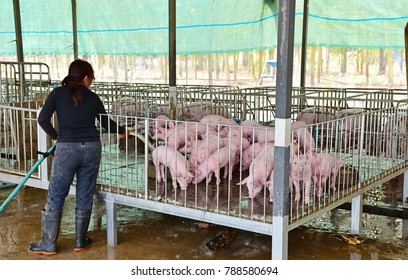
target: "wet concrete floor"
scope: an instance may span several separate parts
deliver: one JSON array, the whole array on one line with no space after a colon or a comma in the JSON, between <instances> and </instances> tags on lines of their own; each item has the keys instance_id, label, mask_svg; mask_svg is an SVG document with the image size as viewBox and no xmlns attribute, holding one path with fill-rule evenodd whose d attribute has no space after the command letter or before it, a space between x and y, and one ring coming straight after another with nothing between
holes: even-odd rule
<instances>
[{"instance_id":1,"label":"wet concrete floor","mask_svg":"<svg viewBox=\"0 0 408 280\"><path fill-rule=\"evenodd\" d=\"M270 236L244 231L236 230L228 246L210 250L205 245L220 232L228 229L219 225L201 224L196 221L124 206L118 206L118 245L114 247L107 246L105 206L102 202L95 200L89 235L96 241L88 250L78 253L73 252L74 232L74 219L75 197L69 196L66 201L58 244L59 254L52 256L43 256L27 252L27 244L40 239L40 212L44 205L47 191L28 187L21 190L0 215L0 260L40 260L44 259L67 260L199 260L271 260L271 246L272 240ZM294 260L346 260L351 259L408 260L407 220L379 215L363 213L363 230L361 236L364 241L358 245L348 244L339 233L350 233L350 212L346 210L336 209L314 220L307 225L299 227L289 232L288 258ZM372 203L383 203L393 206L402 201L402 179L398 178L373 191ZM0 203L4 201L14 188L0 189Z\"/></svg>"}]
</instances>

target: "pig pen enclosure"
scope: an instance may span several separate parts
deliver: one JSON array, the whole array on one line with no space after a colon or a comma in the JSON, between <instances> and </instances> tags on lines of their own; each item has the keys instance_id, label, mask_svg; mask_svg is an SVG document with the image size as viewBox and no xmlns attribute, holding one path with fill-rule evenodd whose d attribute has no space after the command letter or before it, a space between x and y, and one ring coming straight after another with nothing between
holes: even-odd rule
<instances>
[{"instance_id":1,"label":"pig pen enclosure","mask_svg":"<svg viewBox=\"0 0 408 280\"><path fill-rule=\"evenodd\" d=\"M97 82L91 87L103 100L109 116L133 132L127 139L119 139L116 134L110 134L96 123L100 130L103 147L102 161L99 173L97 198L105 201L107 211L108 245L117 244L116 221L116 205L121 204L269 235L273 234L273 184L274 156L275 118L275 87L238 88L240 87L190 85L177 87L177 120L169 119L169 86L164 84ZM399 89L293 88L291 105L290 186L288 201L288 231L293 229L347 202L352 202L352 233L358 233L361 227L362 195L374 187L407 171L407 92ZM48 93L53 87L46 68L25 69L25 73L41 72L40 76L19 76L20 63L1 63L0 146L0 181L19 183L38 158L37 151L45 151L52 145L42 130L38 128L36 120L44 100L43 93ZM51 158L50 158L26 181L26 186L47 189ZM401 201L401 208L406 206L407 201ZM74 194L75 181L70 192ZM406 186L403 197L407 197Z\"/></svg>"}]
</instances>

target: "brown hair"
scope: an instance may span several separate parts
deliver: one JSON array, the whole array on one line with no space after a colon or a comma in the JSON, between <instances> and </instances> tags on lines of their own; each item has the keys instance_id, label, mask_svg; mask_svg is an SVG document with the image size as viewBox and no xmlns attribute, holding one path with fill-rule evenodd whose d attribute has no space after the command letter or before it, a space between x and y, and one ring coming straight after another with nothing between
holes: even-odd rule
<instances>
[{"instance_id":1,"label":"brown hair","mask_svg":"<svg viewBox=\"0 0 408 280\"><path fill-rule=\"evenodd\" d=\"M69 93L72 99L76 106L81 102L82 98L81 99L80 87L82 84L83 79L87 76L92 79L94 79L94 72L91 64L86 61L79 59L72 61L69 67L68 75L62 80L61 85L69 87Z\"/></svg>"}]
</instances>

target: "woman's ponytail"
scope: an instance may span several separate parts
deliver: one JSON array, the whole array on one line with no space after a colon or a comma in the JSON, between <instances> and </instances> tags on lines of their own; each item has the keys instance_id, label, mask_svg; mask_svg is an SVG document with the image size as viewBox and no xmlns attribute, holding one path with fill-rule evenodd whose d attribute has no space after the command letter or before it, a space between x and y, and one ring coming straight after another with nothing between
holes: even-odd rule
<instances>
[{"instance_id":1,"label":"woman's ponytail","mask_svg":"<svg viewBox=\"0 0 408 280\"><path fill-rule=\"evenodd\" d=\"M67 76L62 80L61 85L69 87L69 93L76 107L82 101L82 97L81 95L80 88L83 84L83 81L86 76L93 79L94 77L94 72L92 66L87 62L80 59L76 59L70 64L68 76Z\"/></svg>"}]
</instances>

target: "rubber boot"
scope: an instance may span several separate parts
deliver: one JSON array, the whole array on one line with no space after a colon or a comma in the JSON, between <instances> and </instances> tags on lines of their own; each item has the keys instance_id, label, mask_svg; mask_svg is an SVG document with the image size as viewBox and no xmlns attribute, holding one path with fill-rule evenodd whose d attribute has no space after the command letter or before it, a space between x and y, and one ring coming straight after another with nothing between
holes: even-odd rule
<instances>
[{"instance_id":1,"label":"rubber boot","mask_svg":"<svg viewBox=\"0 0 408 280\"><path fill-rule=\"evenodd\" d=\"M89 224L91 215L91 210L83 211L85 210L77 210L76 208L75 215L75 230L76 240L74 248L75 251L80 251L85 250L87 246L91 244L93 241L90 237L86 236L88 229Z\"/></svg>"},{"instance_id":2,"label":"rubber boot","mask_svg":"<svg viewBox=\"0 0 408 280\"><path fill-rule=\"evenodd\" d=\"M40 241L29 244L28 249L30 252L38 254L51 255L57 254L57 248L56 244L59 233L62 213L54 212L48 212L42 209L41 224L41 239Z\"/></svg>"}]
</instances>

